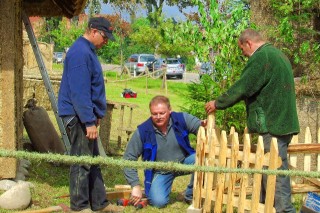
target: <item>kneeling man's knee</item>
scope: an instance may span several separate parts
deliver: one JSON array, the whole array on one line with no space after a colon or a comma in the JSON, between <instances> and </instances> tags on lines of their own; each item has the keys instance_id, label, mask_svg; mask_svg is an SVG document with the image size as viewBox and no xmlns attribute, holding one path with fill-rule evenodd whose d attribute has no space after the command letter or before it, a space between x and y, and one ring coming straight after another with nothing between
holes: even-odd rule
<instances>
[{"instance_id":1,"label":"kneeling man's knee","mask_svg":"<svg viewBox=\"0 0 320 213\"><path fill-rule=\"evenodd\" d=\"M153 206L158 208L162 208L166 206L168 204L169 200L163 197L158 196L158 197L149 198L149 203Z\"/></svg>"}]
</instances>

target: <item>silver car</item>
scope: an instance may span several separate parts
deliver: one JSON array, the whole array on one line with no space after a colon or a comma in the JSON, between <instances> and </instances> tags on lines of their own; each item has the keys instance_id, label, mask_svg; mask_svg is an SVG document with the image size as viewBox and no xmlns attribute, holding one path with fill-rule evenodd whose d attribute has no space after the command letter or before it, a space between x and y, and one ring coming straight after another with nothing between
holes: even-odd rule
<instances>
[{"instance_id":1,"label":"silver car","mask_svg":"<svg viewBox=\"0 0 320 213\"><path fill-rule=\"evenodd\" d=\"M54 52L53 55L53 62L56 63L63 63L63 52Z\"/></svg>"},{"instance_id":2,"label":"silver car","mask_svg":"<svg viewBox=\"0 0 320 213\"><path fill-rule=\"evenodd\" d=\"M199 73L199 78L201 79L203 75L211 75L209 76L213 77L213 73L214 73L213 67L211 63L212 62L203 62L201 65Z\"/></svg>"},{"instance_id":3,"label":"silver car","mask_svg":"<svg viewBox=\"0 0 320 213\"><path fill-rule=\"evenodd\" d=\"M155 62L155 56L152 54L134 54L130 56L125 64L126 68L127 67L131 74L132 74L135 76L145 72L147 70L148 70L147 64L152 63L154 60Z\"/></svg>"},{"instance_id":4,"label":"silver car","mask_svg":"<svg viewBox=\"0 0 320 213\"><path fill-rule=\"evenodd\" d=\"M167 58L166 61L167 65L167 69L166 76L168 78L175 77L179 79L181 79L183 78L184 68L184 64L181 63L179 59L175 58Z\"/></svg>"}]
</instances>

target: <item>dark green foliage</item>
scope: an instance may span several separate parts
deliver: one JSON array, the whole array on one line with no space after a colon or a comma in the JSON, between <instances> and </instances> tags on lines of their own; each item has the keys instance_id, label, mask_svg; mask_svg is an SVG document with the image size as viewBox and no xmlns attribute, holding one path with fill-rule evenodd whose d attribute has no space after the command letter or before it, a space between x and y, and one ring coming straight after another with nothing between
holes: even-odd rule
<instances>
[{"instance_id":1,"label":"dark green foliage","mask_svg":"<svg viewBox=\"0 0 320 213\"><path fill-rule=\"evenodd\" d=\"M188 85L188 102L186 103L186 107L181 108L185 111L198 117L202 119L207 119L207 114L204 107L206 103L218 97L221 93L220 83L213 80L212 76L205 75L201 78L200 83L194 82ZM246 125L246 119L245 106L243 102L241 102L225 110L220 110L216 111L216 125L220 128L224 130L229 131L233 125L238 133L242 133Z\"/></svg>"}]
</instances>

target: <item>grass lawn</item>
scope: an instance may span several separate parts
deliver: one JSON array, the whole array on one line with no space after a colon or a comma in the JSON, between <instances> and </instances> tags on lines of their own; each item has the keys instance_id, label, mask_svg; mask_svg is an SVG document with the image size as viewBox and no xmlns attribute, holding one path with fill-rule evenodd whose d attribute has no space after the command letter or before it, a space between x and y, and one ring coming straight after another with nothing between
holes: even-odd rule
<instances>
[{"instance_id":1,"label":"grass lawn","mask_svg":"<svg viewBox=\"0 0 320 213\"><path fill-rule=\"evenodd\" d=\"M69 197L64 195L69 195L69 166L65 165L55 165L51 163L43 162L32 162L29 171L30 177L26 180L31 182L35 186L31 189L32 193L32 205L29 209L39 209L57 205L62 203L69 206ZM122 79L113 72L108 72L104 74L107 79L106 87L107 95L107 100L118 102L132 103L138 105L133 114L132 125L136 126L148 118L150 113L149 112L148 104L152 97L161 94L166 95L166 90L161 88L162 83L162 79L148 79L148 86L146 90L146 78L137 78L130 81ZM149 206L138 211L140 212L185 212L189 205L181 202L176 202L175 198L179 192L183 191L187 185L190 179L190 175L186 175L177 178L174 183L172 191L171 200L170 204L165 209L157 209ZM187 89L187 84L172 81L168 81L167 89L167 95L171 101L172 109L176 111L180 111L180 106L184 105L186 100L185 96ZM127 184L121 169L113 167L103 167L102 170L107 190L112 191L115 185L120 185ZM116 147L117 134L116 130L119 116L119 110L114 110L112 121L111 134L111 146ZM137 98L132 98L126 99L120 96L124 88L129 88L138 93ZM133 206L127 206L125 212L137 212ZM54 118L53 112L48 112L54 124L58 131L57 125ZM143 171L139 171L141 182L143 182ZM118 153L123 153L124 145ZM114 158L121 158L121 155L114 156ZM14 212L10 211L0 210L0 212ZM58 69L61 65L57 65ZM24 137L27 137L26 132Z\"/></svg>"},{"instance_id":2,"label":"grass lawn","mask_svg":"<svg viewBox=\"0 0 320 213\"><path fill-rule=\"evenodd\" d=\"M170 98L173 111L180 111L180 107L186 103L187 84L172 80L168 81L167 92L162 87L162 79L148 79L147 82L145 77L129 80L125 77L116 76L116 72L108 72L104 75L107 79L106 87L108 100L119 102L123 102L137 104L139 107L134 110L133 119L133 126L136 126L148 118L150 113L148 107L149 101L153 96L161 94L166 95ZM51 163L43 162L32 162L29 172L30 174L28 180L35 186L31 189L32 193L32 201L33 205L29 208L34 210L57 205L62 203L69 206L69 181L69 166L65 165L55 165ZM179 202L175 199L179 192L183 191L189 182L190 175L186 175L177 178L174 182L171 196L171 200L168 206L163 209L159 209L148 206L138 212L145 212L164 213L168 212L178 213L185 212L189 205ZM112 191L115 185L122 185L126 183L122 170L116 167L111 166L109 167L103 167L102 170L107 190ZM112 122L110 143L112 147L116 147L117 133L116 128L118 127L119 111L115 110L113 115ZM132 98L126 99L120 96L124 88L130 88L138 94L137 98ZM295 204L298 210L301 204L302 196L295 194ZM135 207L129 206L125 208L125 212L136 212ZM53 113L49 112L55 127L56 125ZM140 180L143 181L143 176L142 171L139 171ZM125 145L119 150L122 154ZM193 146L196 138L192 136ZM0 209L0 212L15 212L13 211L5 211ZM121 155L114 156L114 158L121 158ZM99 131L105 131L101 129Z\"/></svg>"}]
</instances>

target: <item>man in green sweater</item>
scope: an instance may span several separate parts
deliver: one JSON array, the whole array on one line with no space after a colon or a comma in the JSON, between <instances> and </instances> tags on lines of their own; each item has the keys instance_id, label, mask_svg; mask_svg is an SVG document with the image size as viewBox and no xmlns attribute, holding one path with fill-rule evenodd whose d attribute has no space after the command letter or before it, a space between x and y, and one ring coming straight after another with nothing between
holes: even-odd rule
<instances>
[{"instance_id":1,"label":"man in green sweater","mask_svg":"<svg viewBox=\"0 0 320 213\"><path fill-rule=\"evenodd\" d=\"M270 44L265 42L259 33L251 29L247 29L239 36L238 45L241 50L243 55L249 58L247 64L242 72L240 79L225 92L215 100L206 103L205 108L208 114L217 110L221 110L232 106L241 100L245 100L247 115L247 126L250 133L257 133L263 137L265 152L270 152L270 144L272 137L277 137L279 154L282 160L282 164L279 169L288 170L287 149L293 135L299 133L299 124L296 107L296 102L294 81L292 68L289 60L281 51ZM291 201L290 176L277 176L275 198L275 204L276 212L296 212ZM262 204L265 200L266 180L265 174L262 180L261 199Z\"/></svg>"}]
</instances>

